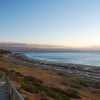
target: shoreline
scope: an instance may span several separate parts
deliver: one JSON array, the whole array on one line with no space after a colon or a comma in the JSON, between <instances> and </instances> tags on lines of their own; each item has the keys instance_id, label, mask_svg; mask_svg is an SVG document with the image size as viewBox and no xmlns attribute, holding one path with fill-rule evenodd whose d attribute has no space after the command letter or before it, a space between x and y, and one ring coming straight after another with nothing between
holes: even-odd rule
<instances>
[{"instance_id":1,"label":"shoreline","mask_svg":"<svg viewBox=\"0 0 100 100\"><path fill-rule=\"evenodd\" d=\"M91 67L89 66L93 67L97 67L100 68L100 65L87 64L77 63L68 62L64 62L52 60L47 60L40 58L35 58L27 55L23 53L12 53L15 54L20 54L25 56L29 58L27 59L31 59L39 61L43 61L55 63L59 63L62 64L60 63L64 64L68 64L77 65L88 66Z\"/></svg>"},{"instance_id":2,"label":"shoreline","mask_svg":"<svg viewBox=\"0 0 100 100\"><path fill-rule=\"evenodd\" d=\"M52 62L56 63L69 64L78 65L87 66L96 67L100 67L100 65L85 64L77 63L65 62L57 61L51 60L47 60L40 58L34 58L27 55L23 54L24 55L28 57L28 58L32 58L32 59L41 61Z\"/></svg>"},{"instance_id":3,"label":"shoreline","mask_svg":"<svg viewBox=\"0 0 100 100\"><path fill-rule=\"evenodd\" d=\"M100 66L88 65L79 64L67 63L52 61L43 60L34 58L31 58L23 54L17 53L13 53L15 54L12 54L6 57L6 59L10 61L11 62L13 62L17 64L21 64L25 66L34 67L36 67L44 69L49 69L54 70L60 72L64 72L64 73L79 77L86 79L98 81L100 81Z\"/></svg>"}]
</instances>

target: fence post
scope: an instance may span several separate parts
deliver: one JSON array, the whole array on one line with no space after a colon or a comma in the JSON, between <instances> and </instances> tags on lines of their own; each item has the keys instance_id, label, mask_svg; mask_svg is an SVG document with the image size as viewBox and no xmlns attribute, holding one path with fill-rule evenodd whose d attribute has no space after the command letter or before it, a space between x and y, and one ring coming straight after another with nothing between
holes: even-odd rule
<instances>
[{"instance_id":1,"label":"fence post","mask_svg":"<svg viewBox=\"0 0 100 100\"><path fill-rule=\"evenodd\" d=\"M14 100L14 94L12 88L11 91L11 100Z\"/></svg>"}]
</instances>

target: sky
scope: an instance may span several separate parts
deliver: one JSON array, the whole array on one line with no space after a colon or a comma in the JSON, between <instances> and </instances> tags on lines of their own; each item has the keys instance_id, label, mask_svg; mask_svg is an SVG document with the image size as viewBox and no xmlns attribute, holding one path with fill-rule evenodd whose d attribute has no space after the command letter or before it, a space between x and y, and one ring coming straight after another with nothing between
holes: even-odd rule
<instances>
[{"instance_id":1,"label":"sky","mask_svg":"<svg viewBox=\"0 0 100 100\"><path fill-rule=\"evenodd\" d=\"M100 45L100 0L0 0L0 42L20 43L24 43L28 44L33 43L37 44L54 45L62 45L68 47L88 47L92 46L96 47Z\"/></svg>"}]
</instances>

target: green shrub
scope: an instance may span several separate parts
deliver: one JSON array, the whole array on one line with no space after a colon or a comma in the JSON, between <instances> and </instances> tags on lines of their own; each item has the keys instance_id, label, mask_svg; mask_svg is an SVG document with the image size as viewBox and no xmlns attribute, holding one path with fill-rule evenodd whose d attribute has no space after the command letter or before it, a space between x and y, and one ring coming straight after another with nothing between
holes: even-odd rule
<instances>
[{"instance_id":1,"label":"green shrub","mask_svg":"<svg viewBox=\"0 0 100 100\"><path fill-rule=\"evenodd\" d=\"M4 67L0 67L0 71L7 72L8 72L8 69Z\"/></svg>"},{"instance_id":2,"label":"green shrub","mask_svg":"<svg viewBox=\"0 0 100 100\"><path fill-rule=\"evenodd\" d=\"M85 87L89 87L89 86L93 88L100 89L100 82L90 81L92 80L87 80L80 78L73 77L71 80L73 82L81 85Z\"/></svg>"},{"instance_id":3,"label":"green shrub","mask_svg":"<svg viewBox=\"0 0 100 100\"><path fill-rule=\"evenodd\" d=\"M64 82L61 82L62 85L67 86L68 86L68 83Z\"/></svg>"},{"instance_id":4,"label":"green shrub","mask_svg":"<svg viewBox=\"0 0 100 100\"><path fill-rule=\"evenodd\" d=\"M20 85L22 86L20 87L26 91L30 92L31 93L38 93L40 90L42 92L43 90L46 94L46 95L54 99L55 100L70 100L70 98L75 98L79 99L80 98L78 92L73 90L74 91L64 91L56 88L52 88L47 86L45 86L41 83L44 83L40 80L35 78L36 77L30 76L26 76L24 79L24 84ZM42 99L44 100L47 98Z\"/></svg>"},{"instance_id":5,"label":"green shrub","mask_svg":"<svg viewBox=\"0 0 100 100\"><path fill-rule=\"evenodd\" d=\"M89 87L89 83L85 82L82 82L78 83L85 87Z\"/></svg>"},{"instance_id":6,"label":"green shrub","mask_svg":"<svg viewBox=\"0 0 100 100\"><path fill-rule=\"evenodd\" d=\"M39 100L48 100L48 98L42 98Z\"/></svg>"},{"instance_id":7,"label":"green shrub","mask_svg":"<svg viewBox=\"0 0 100 100\"><path fill-rule=\"evenodd\" d=\"M83 86L88 87L90 83L90 81L79 78L74 77L70 80L73 82L79 84Z\"/></svg>"},{"instance_id":8,"label":"green shrub","mask_svg":"<svg viewBox=\"0 0 100 100\"><path fill-rule=\"evenodd\" d=\"M90 83L90 86L93 88L100 89L100 82L94 82Z\"/></svg>"},{"instance_id":9,"label":"green shrub","mask_svg":"<svg viewBox=\"0 0 100 100\"><path fill-rule=\"evenodd\" d=\"M0 55L0 59L2 57L1 53Z\"/></svg>"},{"instance_id":10,"label":"green shrub","mask_svg":"<svg viewBox=\"0 0 100 100\"><path fill-rule=\"evenodd\" d=\"M32 83L34 85L39 85L43 83L44 82L40 80L35 78L36 77L30 76L26 76L24 79L25 82L28 83Z\"/></svg>"},{"instance_id":11,"label":"green shrub","mask_svg":"<svg viewBox=\"0 0 100 100\"><path fill-rule=\"evenodd\" d=\"M24 77L24 75L19 72L14 73L16 74L16 76Z\"/></svg>"},{"instance_id":12,"label":"green shrub","mask_svg":"<svg viewBox=\"0 0 100 100\"><path fill-rule=\"evenodd\" d=\"M56 88L52 88L52 90L53 90L60 93L69 97L74 98L80 99L80 96L79 96L77 91L76 90L70 91L64 91Z\"/></svg>"},{"instance_id":13,"label":"green shrub","mask_svg":"<svg viewBox=\"0 0 100 100\"><path fill-rule=\"evenodd\" d=\"M25 98L23 99L25 100L31 100L31 99L27 97Z\"/></svg>"},{"instance_id":14,"label":"green shrub","mask_svg":"<svg viewBox=\"0 0 100 100\"><path fill-rule=\"evenodd\" d=\"M81 87L76 85L70 85L71 87L77 89L81 89Z\"/></svg>"},{"instance_id":15,"label":"green shrub","mask_svg":"<svg viewBox=\"0 0 100 100\"><path fill-rule=\"evenodd\" d=\"M6 50L0 49L0 53L1 55L6 54L11 54L11 52Z\"/></svg>"},{"instance_id":16,"label":"green shrub","mask_svg":"<svg viewBox=\"0 0 100 100\"><path fill-rule=\"evenodd\" d=\"M12 71L11 70L5 73L9 78L11 80L18 81L16 82L21 82L21 80L18 76L17 78L16 74Z\"/></svg>"},{"instance_id":17,"label":"green shrub","mask_svg":"<svg viewBox=\"0 0 100 100\"><path fill-rule=\"evenodd\" d=\"M15 71L14 70L10 70L11 73L15 73Z\"/></svg>"},{"instance_id":18,"label":"green shrub","mask_svg":"<svg viewBox=\"0 0 100 100\"><path fill-rule=\"evenodd\" d=\"M56 73L60 76L67 77L68 75L62 72Z\"/></svg>"},{"instance_id":19,"label":"green shrub","mask_svg":"<svg viewBox=\"0 0 100 100\"><path fill-rule=\"evenodd\" d=\"M39 90L37 88L30 84L22 84L21 87L23 89L26 91L27 91L31 93L37 93L35 94L39 93Z\"/></svg>"},{"instance_id":20,"label":"green shrub","mask_svg":"<svg viewBox=\"0 0 100 100\"><path fill-rule=\"evenodd\" d=\"M50 88L51 87L43 86L42 85L38 87L40 91L44 91L46 94L48 96L52 98L54 98L54 100L69 100L71 99L67 96L63 94L59 91L56 91Z\"/></svg>"}]
</instances>

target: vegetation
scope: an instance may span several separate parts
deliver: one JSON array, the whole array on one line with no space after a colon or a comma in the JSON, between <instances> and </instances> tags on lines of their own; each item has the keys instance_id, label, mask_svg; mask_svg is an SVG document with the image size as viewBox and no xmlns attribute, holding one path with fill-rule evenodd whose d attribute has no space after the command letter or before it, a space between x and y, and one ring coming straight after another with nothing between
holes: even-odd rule
<instances>
[{"instance_id":1,"label":"vegetation","mask_svg":"<svg viewBox=\"0 0 100 100\"><path fill-rule=\"evenodd\" d=\"M37 88L30 84L22 84L21 87L23 89L26 91L27 91L31 93L37 93L35 94L39 93L39 90Z\"/></svg>"},{"instance_id":2,"label":"vegetation","mask_svg":"<svg viewBox=\"0 0 100 100\"><path fill-rule=\"evenodd\" d=\"M4 67L0 67L0 71L7 72L8 72L8 69Z\"/></svg>"},{"instance_id":3,"label":"vegetation","mask_svg":"<svg viewBox=\"0 0 100 100\"><path fill-rule=\"evenodd\" d=\"M21 88L19 89L23 89L28 92L38 94L40 92L44 91L46 95L50 97L55 99L56 100L70 100L70 98L81 98L78 96L78 92L74 91L66 91L55 88L50 87L43 85L43 81L40 80L32 76L26 76L24 77L24 75L23 75L19 72L17 72L13 70L9 70L5 68L3 68L1 67L0 69L6 73L7 76L8 74L8 77L12 80L14 80L21 83ZM19 78L22 77L23 77L25 78L21 79ZM45 100L46 100L46 98L42 99ZM27 100L27 98L25 99Z\"/></svg>"},{"instance_id":4,"label":"vegetation","mask_svg":"<svg viewBox=\"0 0 100 100\"><path fill-rule=\"evenodd\" d=\"M75 85L71 84L71 85L64 81L61 82L61 84L65 86L69 86L73 88L74 89L68 90L63 90L56 87L51 87L44 85L43 81L31 75L27 76L25 76L21 73L12 69L10 70L5 67L0 67L0 71L1 69L4 73L5 71L6 76L7 74L9 78L14 81L21 83L21 88L20 86L19 93L21 89L22 89L30 93L33 93L38 94L42 92L43 92L49 97L54 99L55 100L70 100L70 98L73 98L80 99L80 95L78 91L76 90L79 89L77 90L81 89L81 85L85 87L87 87L81 83L87 84L86 83L88 84L88 88L90 86L94 88L94 87L96 88L100 86L100 83L99 82L95 82L93 83L92 81L88 81L80 78L72 77L71 78L67 76L69 78L70 78L71 81L77 84L78 85ZM49 100L45 97L41 98L39 99L41 100ZM61 77L65 77L65 75L61 73L59 74ZM25 100L31 100L31 99L26 97ZM95 92L97 92L96 90Z\"/></svg>"},{"instance_id":5,"label":"vegetation","mask_svg":"<svg viewBox=\"0 0 100 100\"><path fill-rule=\"evenodd\" d=\"M98 82L87 80L80 78L73 77L71 80L73 82L77 84L79 84L85 87L90 87L100 89L100 82Z\"/></svg>"},{"instance_id":6,"label":"vegetation","mask_svg":"<svg viewBox=\"0 0 100 100\"><path fill-rule=\"evenodd\" d=\"M31 99L27 97L25 98L23 99L25 100L31 100Z\"/></svg>"},{"instance_id":7,"label":"vegetation","mask_svg":"<svg viewBox=\"0 0 100 100\"><path fill-rule=\"evenodd\" d=\"M44 91L46 94L48 96L55 99L56 100L70 100L70 96L72 98L81 98L78 96L78 92L74 91L66 91L55 88L53 88L43 85L43 81L40 80L35 78L36 77L30 76L26 76L24 79L24 84L20 85L22 86L20 87L26 91L30 92L31 93L38 93Z\"/></svg>"},{"instance_id":8,"label":"vegetation","mask_svg":"<svg viewBox=\"0 0 100 100\"><path fill-rule=\"evenodd\" d=\"M40 80L35 78L36 77L30 76L26 76L24 79L25 84L26 83L30 83L34 85L39 85L43 83L44 82Z\"/></svg>"},{"instance_id":9,"label":"vegetation","mask_svg":"<svg viewBox=\"0 0 100 100\"><path fill-rule=\"evenodd\" d=\"M61 82L62 85L67 86L68 86L68 83L66 82Z\"/></svg>"},{"instance_id":10,"label":"vegetation","mask_svg":"<svg viewBox=\"0 0 100 100\"><path fill-rule=\"evenodd\" d=\"M60 92L62 94L72 98L81 98L78 96L78 92L76 90L68 91L68 92L55 88L53 88L51 89L57 92Z\"/></svg>"},{"instance_id":11,"label":"vegetation","mask_svg":"<svg viewBox=\"0 0 100 100\"><path fill-rule=\"evenodd\" d=\"M81 89L81 87L77 85L70 85L71 87L77 89Z\"/></svg>"},{"instance_id":12,"label":"vegetation","mask_svg":"<svg viewBox=\"0 0 100 100\"><path fill-rule=\"evenodd\" d=\"M0 59L2 57L1 53L0 55Z\"/></svg>"},{"instance_id":13,"label":"vegetation","mask_svg":"<svg viewBox=\"0 0 100 100\"><path fill-rule=\"evenodd\" d=\"M41 91L44 91L46 94L48 96L55 99L56 100L70 100L70 98L66 95L62 93L58 90L59 91L55 91L56 89L55 90L52 88L45 86L41 85L37 88Z\"/></svg>"},{"instance_id":14,"label":"vegetation","mask_svg":"<svg viewBox=\"0 0 100 100\"><path fill-rule=\"evenodd\" d=\"M24 77L24 75L19 72L15 72L16 77L17 76ZM12 71L14 72L13 69Z\"/></svg>"},{"instance_id":15,"label":"vegetation","mask_svg":"<svg viewBox=\"0 0 100 100\"><path fill-rule=\"evenodd\" d=\"M60 76L67 77L68 75L62 72L59 72L58 75Z\"/></svg>"},{"instance_id":16,"label":"vegetation","mask_svg":"<svg viewBox=\"0 0 100 100\"><path fill-rule=\"evenodd\" d=\"M0 56L4 55L5 54L11 54L11 52L6 50L0 49Z\"/></svg>"},{"instance_id":17,"label":"vegetation","mask_svg":"<svg viewBox=\"0 0 100 100\"><path fill-rule=\"evenodd\" d=\"M48 100L48 98L42 98L39 100Z\"/></svg>"}]
</instances>

